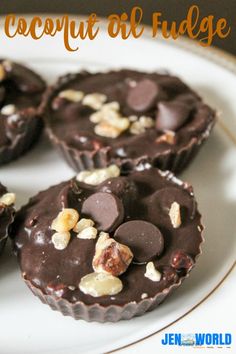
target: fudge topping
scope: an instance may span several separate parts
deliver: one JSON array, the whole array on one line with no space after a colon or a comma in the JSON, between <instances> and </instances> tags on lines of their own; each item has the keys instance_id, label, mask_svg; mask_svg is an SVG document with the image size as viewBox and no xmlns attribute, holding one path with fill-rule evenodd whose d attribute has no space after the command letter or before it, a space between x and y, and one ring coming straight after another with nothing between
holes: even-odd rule
<instances>
[{"instance_id":1,"label":"fudge topping","mask_svg":"<svg viewBox=\"0 0 236 354\"><path fill-rule=\"evenodd\" d=\"M109 162L120 165L126 161L131 160L137 162L146 158L155 162L157 158L171 152L176 152L198 138L212 126L215 118L215 112L203 102L199 96L180 80L176 77L165 74L136 72L131 70L122 70L105 73L91 74L87 72L65 76L48 93L47 121L49 134L55 143L61 142L75 151L95 153L98 151L103 152Z\"/></svg>"},{"instance_id":2,"label":"fudge topping","mask_svg":"<svg viewBox=\"0 0 236 354\"><path fill-rule=\"evenodd\" d=\"M14 146L18 141L21 135L23 135L27 129L30 119L36 115L36 108L40 105L42 94L45 89L45 84L39 76L24 66L17 64L7 60L0 59L0 152L5 148Z\"/></svg>"},{"instance_id":3,"label":"fudge topping","mask_svg":"<svg viewBox=\"0 0 236 354\"><path fill-rule=\"evenodd\" d=\"M14 214L14 210L13 206L15 199L15 197L13 193L8 193L7 189L0 183L0 242L8 236L8 230L10 225L13 221Z\"/></svg>"},{"instance_id":4,"label":"fudge topping","mask_svg":"<svg viewBox=\"0 0 236 354\"><path fill-rule=\"evenodd\" d=\"M30 199L29 203L18 212L13 229L15 247L24 278L44 293L66 299L72 303L80 301L86 304L98 303L104 306L112 304L123 305L132 301L141 301L143 294L152 297L168 288L185 276L195 263L195 258L200 252L200 245L202 241L202 232L201 219L191 187L186 184L174 182L170 173L160 171L146 166L142 171L135 171L126 176L118 176L104 180L100 178L98 184L89 185L83 182L89 175L82 172L75 178L52 187ZM91 171L89 176L96 175L96 171ZM181 220L180 224L173 223L172 218L176 221ZM173 208L174 203L179 206Z\"/></svg>"}]
</instances>

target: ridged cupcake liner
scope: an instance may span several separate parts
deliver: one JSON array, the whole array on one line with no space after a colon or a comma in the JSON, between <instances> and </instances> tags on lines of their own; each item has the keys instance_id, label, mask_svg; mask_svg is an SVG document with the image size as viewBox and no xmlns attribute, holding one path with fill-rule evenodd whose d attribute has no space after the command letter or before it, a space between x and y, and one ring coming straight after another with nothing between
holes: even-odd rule
<instances>
[{"instance_id":1,"label":"ridged cupcake liner","mask_svg":"<svg viewBox=\"0 0 236 354\"><path fill-rule=\"evenodd\" d=\"M29 147L31 147L38 139L42 130L43 124L43 123L42 119L38 116L33 116L35 117L28 117L29 122L27 122L27 126L23 133L19 135L17 140L15 141L13 145L5 147L0 148L0 165L7 163L18 158L31 148Z\"/></svg>"},{"instance_id":2,"label":"ridged cupcake liner","mask_svg":"<svg viewBox=\"0 0 236 354\"><path fill-rule=\"evenodd\" d=\"M47 294L44 292L23 275L23 279L34 295L38 297L43 303L49 305L52 309L60 312L65 316L70 316L77 320L82 319L91 322L93 321L102 323L107 322L116 322L120 320L128 320L136 316L141 316L146 312L151 311L164 301L173 291L181 285L184 280L188 277L191 270L195 267L197 259L202 253L202 243L204 242L203 233L204 228L202 224L202 220L200 218L201 238L199 243L198 252L195 256L193 266L188 270L186 274L179 277L178 282L174 283L162 291L157 293L154 297L150 297L140 300L139 302L131 301L124 305L113 305L103 306L97 303L88 305L80 301L72 303L65 299L54 296L56 295ZM171 180L175 183L182 186L183 188L191 193L193 192L192 188L188 183L184 183L174 176L174 174L168 171L162 171L161 173L167 180ZM196 211L197 209L197 201L196 203Z\"/></svg>"},{"instance_id":3,"label":"ridged cupcake liner","mask_svg":"<svg viewBox=\"0 0 236 354\"><path fill-rule=\"evenodd\" d=\"M203 133L198 138L192 138L188 144L177 151L178 152L169 151L159 154L153 158L146 156L142 156L136 159L124 158L125 159L115 158L110 158L109 155L110 148L108 147L95 151L79 151L69 146L63 141L57 138L49 127L47 127L47 132L50 139L59 152L71 167L77 172L84 170L106 167L111 164L115 164L119 166L123 173L129 172L135 169L140 163L149 163L153 166L163 170L169 170L175 173L180 173L193 159L197 154L203 144L207 139L215 123L211 122Z\"/></svg>"}]
</instances>

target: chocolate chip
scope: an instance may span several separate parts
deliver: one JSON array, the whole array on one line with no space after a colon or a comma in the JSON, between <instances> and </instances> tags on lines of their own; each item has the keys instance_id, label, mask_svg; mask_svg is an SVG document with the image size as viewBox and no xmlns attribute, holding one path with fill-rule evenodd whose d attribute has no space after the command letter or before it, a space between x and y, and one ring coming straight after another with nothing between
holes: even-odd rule
<instances>
[{"instance_id":1,"label":"chocolate chip","mask_svg":"<svg viewBox=\"0 0 236 354\"><path fill-rule=\"evenodd\" d=\"M194 197L189 195L189 192L186 191L186 193L182 190L176 187L169 187L158 190L154 193L148 198L146 202L147 208L151 221L157 222L159 226L164 226L169 224L171 228L171 222L170 218L169 213L172 203L176 202L180 205L181 215L181 221L183 225L187 221L185 220L193 219L195 215L196 210L196 206L195 202Z\"/></svg>"},{"instance_id":2,"label":"chocolate chip","mask_svg":"<svg viewBox=\"0 0 236 354\"><path fill-rule=\"evenodd\" d=\"M108 179L102 183L100 189L99 187L99 191L103 192L112 193L116 195L120 198L126 201L127 201L127 198L133 197L138 194L137 189L137 188L134 182L128 179L127 177L121 176L122 177L110 178Z\"/></svg>"},{"instance_id":3,"label":"chocolate chip","mask_svg":"<svg viewBox=\"0 0 236 354\"><path fill-rule=\"evenodd\" d=\"M139 81L135 87L130 88L129 93L128 91L127 102L128 106L135 111L140 112L145 112L149 110L154 104L156 99L159 92L159 89L157 85L154 81L148 79L144 79L140 81Z\"/></svg>"},{"instance_id":4,"label":"chocolate chip","mask_svg":"<svg viewBox=\"0 0 236 354\"><path fill-rule=\"evenodd\" d=\"M113 230L123 221L124 215L124 210L123 205L120 199L112 193L107 193L100 192L93 194L85 200L82 206L82 213L86 216L92 219L96 224L98 230L111 232Z\"/></svg>"},{"instance_id":5,"label":"chocolate chip","mask_svg":"<svg viewBox=\"0 0 236 354\"><path fill-rule=\"evenodd\" d=\"M155 225L145 221L141 220L133 220L125 223L119 226L119 228L115 231L114 238L119 242L126 245L130 248L134 255L134 260L139 263L142 263L150 261L161 254L163 250L164 246L164 240L161 232Z\"/></svg>"},{"instance_id":6,"label":"chocolate chip","mask_svg":"<svg viewBox=\"0 0 236 354\"><path fill-rule=\"evenodd\" d=\"M160 131L164 131L168 130L175 131L182 127L189 117L190 113L192 109L192 105L189 105L184 102L180 100L174 100L176 101L160 102L158 105L158 111L156 117L156 129Z\"/></svg>"},{"instance_id":7,"label":"chocolate chip","mask_svg":"<svg viewBox=\"0 0 236 354\"><path fill-rule=\"evenodd\" d=\"M171 261L171 266L177 270L179 270L183 269L187 270L191 269L194 263L193 259L183 251L181 250L177 250L172 254Z\"/></svg>"}]
</instances>

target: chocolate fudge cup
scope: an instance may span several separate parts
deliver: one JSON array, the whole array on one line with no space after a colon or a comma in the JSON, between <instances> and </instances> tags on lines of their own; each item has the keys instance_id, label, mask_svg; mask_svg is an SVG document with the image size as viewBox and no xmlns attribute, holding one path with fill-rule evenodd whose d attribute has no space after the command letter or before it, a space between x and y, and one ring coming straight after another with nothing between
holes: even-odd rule
<instances>
[{"instance_id":1,"label":"chocolate fudge cup","mask_svg":"<svg viewBox=\"0 0 236 354\"><path fill-rule=\"evenodd\" d=\"M63 314L88 321L113 322L123 319L129 319L154 309L175 289L180 286L182 282L189 274L201 252L202 234L203 227L191 186L178 180L169 172L163 172L150 166L140 171L134 171L126 176L120 176L118 167L113 165L106 169L80 172L77 177L49 188L33 197L17 214L13 229L13 241L23 278L33 293L54 310L58 310Z\"/></svg>"},{"instance_id":2,"label":"chocolate fudge cup","mask_svg":"<svg viewBox=\"0 0 236 354\"><path fill-rule=\"evenodd\" d=\"M17 158L26 152L38 138L42 128L43 124L41 117L41 111L40 107L43 91L44 93L46 87L44 82L41 77L26 67L8 60L0 59L0 165L11 161Z\"/></svg>"},{"instance_id":3,"label":"chocolate fudge cup","mask_svg":"<svg viewBox=\"0 0 236 354\"><path fill-rule=\"evenodd\" d=\"M123 173L131 171L141 162L147 162L163 170L170 170L174 172L179 172L184 169L196 154L203 143L208 137L215 122L215 111L205 104L200 97L178 78L167 74L138 72L130 70L121 70L94 74L86 72L82 72L61 77L55 85L48 90L46 102L45 120L49 137L75 171L81 171L85 169L102 168L114 163L122 168Z\"/></svg>"},{"instance_id":4,"label":"chocolate fudge cup","mask_svg":"<svg viewBox=\"0 0 236 354\"><path fill-rule=\"evenodd\" d=\"M1 254L6 243L6 241L8 237L9 228L12 223L14 219L15 210L14 208L15 198L15 194L13 193L9 193L6 188L7 187L3 186L0 182L0 254Z\"/></svg>"}]
</instances>

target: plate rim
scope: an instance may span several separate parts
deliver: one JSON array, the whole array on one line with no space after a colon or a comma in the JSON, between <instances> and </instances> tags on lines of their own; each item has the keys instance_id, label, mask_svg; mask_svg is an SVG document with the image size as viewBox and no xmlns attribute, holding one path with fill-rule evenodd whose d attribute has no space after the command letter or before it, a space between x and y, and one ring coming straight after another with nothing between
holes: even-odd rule
<instances>
[{"instance_id":1,"label":"plate rim","mask_svg":"<svg viewBox=\"0 0 236 354\"><path fill-rule=\"evenodd\" d=\"M155 40L160 41L166 45L189 51L199 57L207 60L216 64L232 73L236 76L236 55L226 52L225 50L212 45L208 47L203 47L194 40L192 40L186 36L179 37L177 40L170 40L160 37L157 39L153 39L150 35L152 29L150 25L142 24L145 30L141 36L147 40ZM104 354L112 354L142 342L156 335L180 321L191 313L209 298L224 282L232 272L236 265L236 261L234 261L225 274L212 290L206 295L196 304L185 313L170 323L158 330L130 343L113 349L109 351L104 352ZM223 131L229 140L236 146L236 136L218 116L218 122L219 126ZM17 13L14 15L18 16L23 15L25 19L29 20L31 18L35 16L39 16L42 18L48 17L55 18L65 15L61 13L56 14L48 13L42 13L38 12L36 13L27 14ZM88 18L84 15L75 16L75 14L68 14L69 17L82 21ZM98 16L99 20L99 25L104 29L107 19L103 16ZM0 16L0 29L4 28L3 27L1 19L5 18L6 14Z\"/></svg>"}]
</instances>

